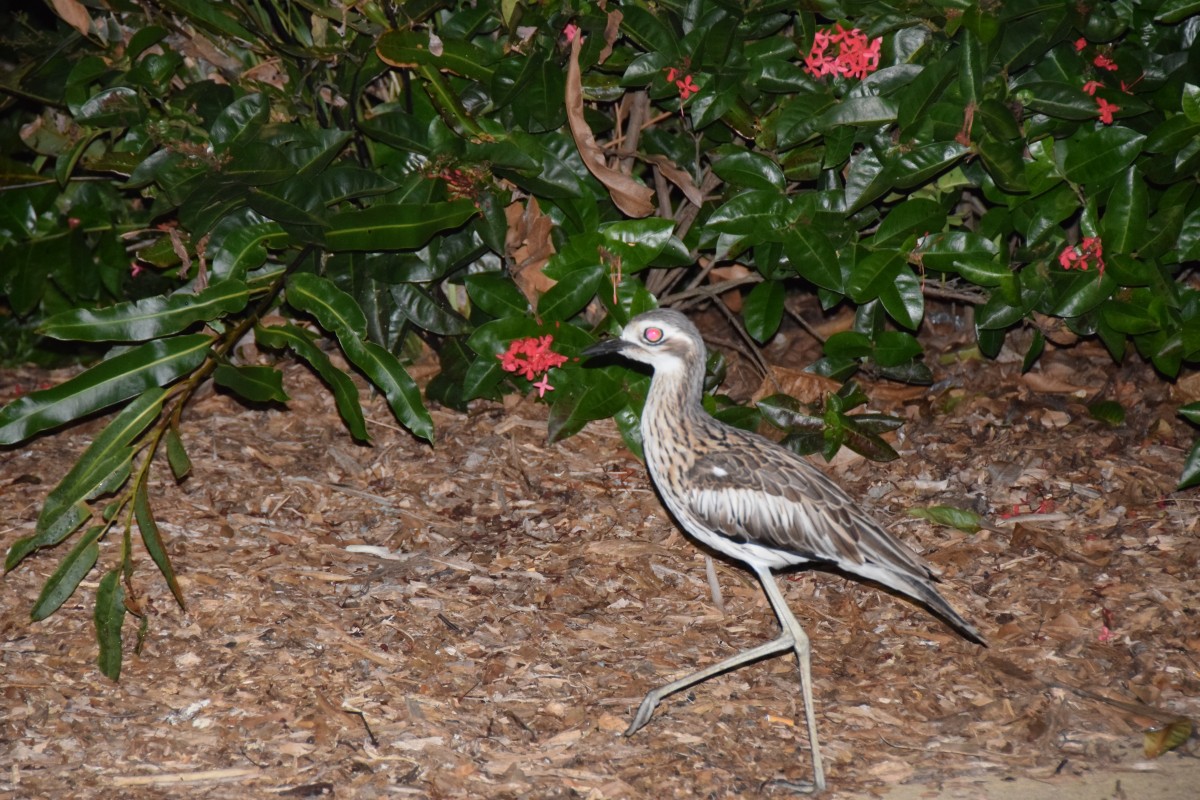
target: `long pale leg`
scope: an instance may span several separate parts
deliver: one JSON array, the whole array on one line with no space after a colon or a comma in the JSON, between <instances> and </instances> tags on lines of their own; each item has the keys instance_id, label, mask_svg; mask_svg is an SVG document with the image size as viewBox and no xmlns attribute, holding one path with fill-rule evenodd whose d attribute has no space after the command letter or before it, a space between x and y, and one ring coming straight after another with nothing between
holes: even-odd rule
<instances>
[{"instance_id":1,"label":"long pale leg","mask_svg":"<svg viewBox=\"0 0 1200 800\"><path fill-rule=\"evenodd\" d=\"M750 567L759 578L783 630L781 636L774 640L736 655L649 692L624 735L630 736L647 724L658 704L668 696L722 673L761 659L794 649L800 666L802 695L814 766L814 784L817 792L825 788L823 765L819 749L813 701L810 658L811 650L809 639L792 614L768 568Z\"/></svg>"},{"instance_id":2,"label":"long pale leg","mask_svg":"<svg viewBox=\"0 0 1200 800\"><path fill-rule=\"evenodd\" d=\"M768 568L751 567L762 583L770 602L783 629L794 642L794 647L800 669L802 695L813 762L815 790L821 792L825 787L823 764L819 747L814 705L810 657L811 653L811 645L808 637L793 615L774 578Z\"/></svg>"}]
</instances>

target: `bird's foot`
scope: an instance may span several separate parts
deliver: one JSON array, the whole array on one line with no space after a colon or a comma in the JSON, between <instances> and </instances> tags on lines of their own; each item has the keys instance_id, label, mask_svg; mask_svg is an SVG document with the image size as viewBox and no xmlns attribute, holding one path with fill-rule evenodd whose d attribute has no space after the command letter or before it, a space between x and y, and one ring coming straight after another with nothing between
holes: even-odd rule
<instances>
[{"instance_id":1,"label":"bird's foot","mask_svg":"<svg viewBox=\"0 0 1200 800\"><path fill-rule=\"evenodd\" d=\"M649 721L660 700L656 692L652 691L646 696L630 724L624 733L626 737L631 736L647 724Z\"/></svg>"},{"instance_id":2,"label":"bird's foot","mask_svg":"<svg viewBox=\"0 0 1200 800\"><path fill-rule=\"evenodd\" d=\"M816 795L822 792L825 788L823 780L818 784L814 784L812 781L804 780L793 781L784 779L773 779L764 782L760 787L760 791L764 793L769 789L780 789L798 794L809 795Z\"/></svg>"}]
</instances>

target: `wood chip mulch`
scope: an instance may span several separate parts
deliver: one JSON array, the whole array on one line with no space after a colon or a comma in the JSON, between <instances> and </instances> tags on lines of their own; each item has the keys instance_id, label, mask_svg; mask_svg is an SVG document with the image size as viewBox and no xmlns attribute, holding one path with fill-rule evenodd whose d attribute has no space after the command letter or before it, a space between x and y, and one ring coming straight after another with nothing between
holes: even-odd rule
<instances>
[{"instance_id":1,"label":"wood chip mulch","mask_svg":"<svg viewBox=\"0 0 1200 800\"><path fill-rule=\"evenodd\" d=\"M123 680L114 685L98 673L91 612L97 572L50 620L30 624L28 612L61 553L44 551L3 578L0 593L0 797L344 797L619 798L788 796L780 781L811 777L794 658L782 656L721 676L664 702L647 728L628 739L621 734L648 688L776 636L776 623L754 578L732 563L716 562L725 612L713 602L702 552L677 531L611 423L593 424L566 442L546 444L544 407L529 399L476 404L468 414L435 409L438 443L432 449L399 430L378 397L366 400L374 446L353 445L320 382L294 363L286 367L290 409L248 408L219 393L202 396L184 419L194 474L178 486L159 470L153 489L155 509L189 605L179 610L147 558L134 579L151 614L141 654L133 654L137 623L129 622ZM936 391L869 386L875 409L905 416L895 463L842 462L834 476L944 572L943 594L988 636L989 649L966 643L921 607L821 570L787 575L784 592L813 641L817 711L832 797L871 797L900 782L936 787L954 778L1073 775L1141 761L1142 730L1200 715L1200 625L1196 613L1200 537L1195 492L1171 494L1193 434L1172 412L1177 402L1143 366L1116 366L1095 349L1052 352L1025 378L1018 365L942 367ZM94 421L0 454L1 547L31 533L41 501L103 424ZM949 504L984 512L997 528L969 535L907 516L908 508ZM1127 408L1126 423L1114 428L1090 418L1081 398L1101 391ZM20 370L0 374L0 401L66 375ZM111 565L121 537L105 541L100 563Z\"/></svg>"}]
</instances>

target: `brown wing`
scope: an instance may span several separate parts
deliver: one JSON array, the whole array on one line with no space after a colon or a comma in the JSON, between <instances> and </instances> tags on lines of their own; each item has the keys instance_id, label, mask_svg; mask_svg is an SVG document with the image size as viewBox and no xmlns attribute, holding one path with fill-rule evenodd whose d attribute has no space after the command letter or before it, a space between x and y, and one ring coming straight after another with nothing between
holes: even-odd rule
<instances>
[{"instance_id":1,"label":"brown wing","mask_svg":"<svg viewBox=\"0 0 1200 800\"><path fill-rule=\"evenodd\" d=\"M849 571L861 573L864 566L879 567L926 581L933 573L918 555L882 528L827 476L795 454L757 435L727 429L726 446L697 456L687 478L689 508L694 514L723 535L798 554L804 559L832 562Z\"/></svg>"}]
</instances>

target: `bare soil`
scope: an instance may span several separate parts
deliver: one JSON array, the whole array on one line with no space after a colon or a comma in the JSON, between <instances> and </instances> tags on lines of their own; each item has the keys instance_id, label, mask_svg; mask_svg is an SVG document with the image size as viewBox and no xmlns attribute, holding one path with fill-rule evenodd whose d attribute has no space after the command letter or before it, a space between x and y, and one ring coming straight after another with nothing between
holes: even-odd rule
<instances>
[{"instance_id":1,"label":"bare soil","mask_svg":"<svg viewBox=\"0 0 1200 800\"><path fill-rule=\"evenodd\" d=\"M194 473L179 485L159 470L153 503L188 602L178 609L146 557L133 582L150 617L140 654L131 617L122 681L111 683L96 670L90 581L45 623L29 623L29 609L62 553L38 553L0 582L0 798L199 797L623 798L789 796L784 781L811 777L794 659L780 656L720 677L664 702L643 732L621 735L645 690L777 635L762 589L737 564L716 562L725 612L713 602L702 553L676 529L611 423L594 424L567 442L546 444L545 407L526 397L475 405L467 415L435 408L438 444L430 449L397 427L379 398L366 399L374 446L352 444L324 387L301 366L287 365L290 408L248 408L217 392L201 397L184 420ZM1024 378L1017 358L939 366L934 389L869 384L873 408L906 418L892 463L838 458L831 473L944 573L943 593L989 637L989 649L966 643L925 610L879 589L816 570L785 576L784 592L813 640L817 710L832 797L953 798L1192 798L1200 779L1190 745L1152 760L1142 753L1144 730L1200 715L1200 622L1196 614L1200 536L1195 492L1171 494L1193 432L1173 414L1179 399L1141 364L1115 365L1096 347L1052 351ZM32 531L41 501L99 429L100 419L0 454L1 547ZM948 504L985 512L998 529L968 534L910 517L907 509ZM0 374L0 401L67 374L17 370ZM1090 418L1084 401L1096 397L1121 401L1129 416L1116 428ZM121 543L116 535L105 541L101 564L111 565ZM742 370L731 380L744 396L752 390Z\"/></svg>"}]
</instances>

